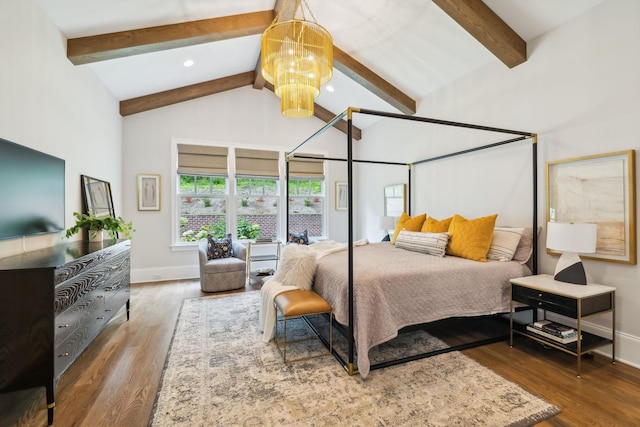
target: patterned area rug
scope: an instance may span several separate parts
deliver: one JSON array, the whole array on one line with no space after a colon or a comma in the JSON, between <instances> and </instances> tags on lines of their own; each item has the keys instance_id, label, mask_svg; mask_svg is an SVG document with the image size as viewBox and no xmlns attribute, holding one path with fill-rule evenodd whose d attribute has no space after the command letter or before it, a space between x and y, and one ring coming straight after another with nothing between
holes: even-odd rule
<instances>
[{"instance_id":1,"label":"patterned area rug","mask_svg":"<svg viewBox=\"0 0 640 427\"><path fill-rule=\"evenodd\" d=\"M371 372L366 379L348 375L333 357L328 356L284 365L273 340L270 344L263 343L257 328L259 292L247 292L229 296L189 299L184 302L171 345L150 423L151 426L451 426L520 426L531 425L559 413L559 409L536 397L458 352L453 352ZM317 340L290 345L303 347L303 352L327 352L323 347L313 348ZM302 327L288 327L288 333L302 334Z\"/></svg>"}]
</instances>

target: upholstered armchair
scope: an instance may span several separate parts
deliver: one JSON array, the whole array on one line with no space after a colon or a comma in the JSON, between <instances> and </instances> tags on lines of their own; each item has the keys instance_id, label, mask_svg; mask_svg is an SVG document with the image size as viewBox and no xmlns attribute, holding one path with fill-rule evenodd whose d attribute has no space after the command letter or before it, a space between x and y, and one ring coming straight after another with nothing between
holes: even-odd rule
<instances>
[{"instance_id":1,"label":"upholstered armchair","mask_svg":"<svg viewBox=\"0 0 640 427\"><path fill-rule=\"evenodd\" d=\"M244 287L246 282L246 247L242 244L238 242L232 242L233 256L228 258L211 259L207 259L207 242L205 241L198 246L199 263L200 271L200 281L202 292L216 292L237 289Z\"/></svg>"}]
</instances>

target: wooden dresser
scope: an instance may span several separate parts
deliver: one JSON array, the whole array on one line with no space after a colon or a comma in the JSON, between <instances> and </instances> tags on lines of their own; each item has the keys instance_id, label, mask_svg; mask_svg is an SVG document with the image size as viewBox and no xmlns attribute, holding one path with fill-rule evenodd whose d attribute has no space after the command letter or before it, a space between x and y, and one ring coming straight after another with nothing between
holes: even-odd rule
<instances>
[{"instance_id":1,"label":"wooden dresser","mask_svg":"<svg viewBox=\"0 0 640 427\"><path fill-rule=\"evenodd\" d=\"M58 379L97 335L111 318L125 305L129 318L130 272L130 240L107 240L100 243L91 243L75 241L40 250L0 259L0 393L42 386L46 388L49 424L53 424L53 409L55 405L55 389Z\"/></svg>"}]
</instances>

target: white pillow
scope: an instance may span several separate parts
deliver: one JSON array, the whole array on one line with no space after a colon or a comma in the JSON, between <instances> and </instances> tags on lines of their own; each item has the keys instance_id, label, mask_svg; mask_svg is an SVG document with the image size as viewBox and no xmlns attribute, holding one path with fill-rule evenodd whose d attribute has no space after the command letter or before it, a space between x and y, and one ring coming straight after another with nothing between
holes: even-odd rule
<instances>
[{"instance_id":1,"label":"white pillow","mask_svg":"<svg viewBox=\"0 0 640 427\"><path fill-rule=\"evenodd\" d=\"M272 279L278 281L285 285L298 287L299 289L310 290L312 286L316 267L316 257L314 252L307 245L291 244L285 246L282 252L281 260L275 273Z\"/></svg>"},{"instance_id":2,"label":"white pillow","mask_svg":"<svg viewBox=\"0 0 640 427\"><path fill-rule=\"evenodd\" d=\"M510 261L512 260L521 238L524 228L507 228L495 227L492 240L487 256L487 259L501 261Z\"/></svg>"},{"instance_id":3,"label":"white pillow","mask_svg":"<svg viewBox=\"0 0 640 427\"><path fill-rule=\"evenodd\" d=\"M441 233L421 232L414 232L402 229L398 235L395 246L404 249L441 257L445 255L446 249L449 239L449 234L446 232Z\"/></svg>"}]
</instances>

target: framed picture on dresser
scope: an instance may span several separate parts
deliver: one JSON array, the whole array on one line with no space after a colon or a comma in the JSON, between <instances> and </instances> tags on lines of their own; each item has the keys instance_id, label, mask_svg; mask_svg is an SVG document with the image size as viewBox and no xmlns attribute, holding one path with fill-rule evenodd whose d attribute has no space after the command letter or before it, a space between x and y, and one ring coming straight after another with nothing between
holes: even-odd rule
<instances>
[{"instance_id":1,"label":"framed picture on dresser","mask_svg":"<svg viewBox=\"0 0 640 427\"><path fill-rule=\"evenodd\" d=\"M110 183L102 180L84 175L81 175L82 199L85 213L99 217L110 216L115 216L114 208Z\"/></svg>"}]
</instances>

